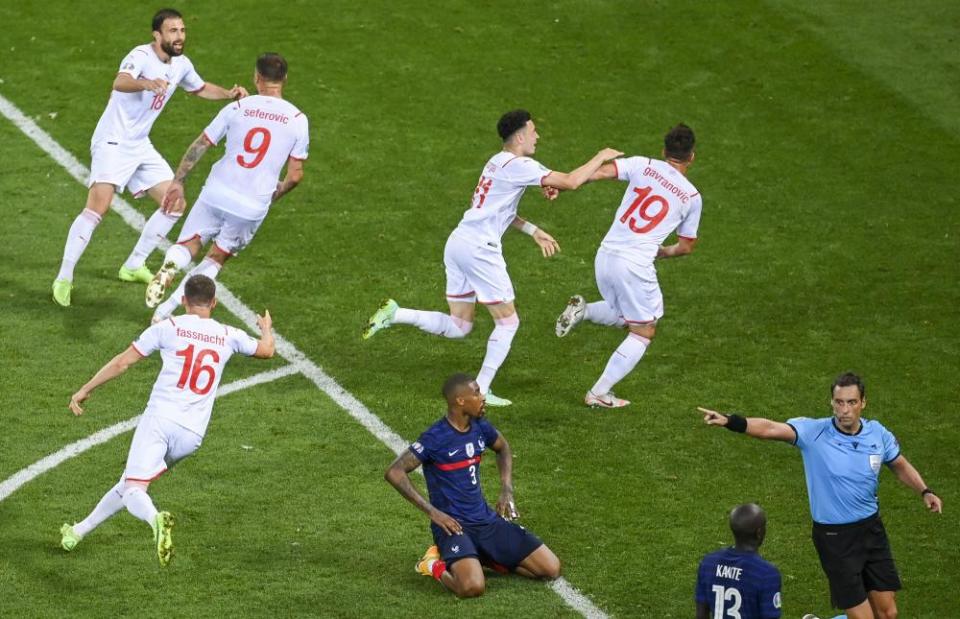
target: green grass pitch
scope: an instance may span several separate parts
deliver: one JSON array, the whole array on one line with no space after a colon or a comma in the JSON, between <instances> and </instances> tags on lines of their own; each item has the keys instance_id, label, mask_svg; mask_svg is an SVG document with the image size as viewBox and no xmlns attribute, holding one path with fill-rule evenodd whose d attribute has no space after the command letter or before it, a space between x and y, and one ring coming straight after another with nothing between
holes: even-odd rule
<instances>
[{"instance_id":1,"label":"green grass pitch","mask_svg":"<svg viewBox=\"0 0 960 619\"><path fill-rule=\"evenodd\" d=\"M868 416L882 420L898 436L905 454L945 500L945 514L935 517L887 471L881 475L880 502L905 588L898 597L902 617L955 617L960 558L957 386L960 378L960 235L956 181L960 152L960 74L955 57L960 7L946 2L608 1L401 3L292 0L281 5L237 0L182 4L188 29L187 52L205 80L252 87L253 59L261 51L280 51L291 63L287 96L310 116L312 145L303 185L277 205L251 246L224 270L222 281L252 309L270 308L278 330L405 439L412 440L443 412L438 385L453 371L476 371L493 321L481 316L468 340L453 342L398 328L361 343L363 321L387 295L412 308L443 309L442 244L466 207L483 162L500 147L493 127L501 112L521 106L532 110L542 135L536 158L555 169L570 170L606 145L634 154L658 155L664 130L680 120L695 128L700 146L690 176L705 197L700 242L694 255L658 266L667 312L647 357L616 390L635 404L620 412L589 411L579 403L623 335L586 325L561 341L553 336L553 320L574 291L594 298L593 257L623 190L618 183L592 185L549 204L530 191L520 213L555 235L564 251L547 261L524 235L508 232L504 246L523 323L494 389L518 404L489 416L514 446L516 495L523 522L557 551L569 582L615 617L692 617L695 570L701 556L729 542L725 516L736 502L758 501L771 519L763 554L783 571L784 617L829 613L827 586L812 545L801 461L794 449L702 427L696 405L780 418L829 414L827 386L837 373L853 368L868 380ZM577 616L548 586L515 578L493 578L481 599L459 602L411 568L429 540L427 520L381 480L393 454L301 375L223 397L201 450L152 487L157 505L178 515L176 560L167 571L158 569L145 525L121 513L67 555L58 549L60 523L82 518L121 472L130 434L114 439L46 473L0 502L0 616L321 616L326 617ZM137 237L115 214L105 218L77 269L73 308L64 311L49 299L67 231L87 192L11 123L0 119L0 481L65 445L141 412L160 363L151 359L96 393L81 419L67 412L69 395L149 323L140 287L115 281L115 272ZM0 3L0 91L86 165L91 135L122 56L148 38L152 5L53 1ZM153 128L152 140L173 165L221 106L178 93ZM223 383L285 364L237 359ZM215 153L210 153L187 183L194 198ZM483 466L488 498L497 495L493 459Z\"/></svg>"}]
</instances>

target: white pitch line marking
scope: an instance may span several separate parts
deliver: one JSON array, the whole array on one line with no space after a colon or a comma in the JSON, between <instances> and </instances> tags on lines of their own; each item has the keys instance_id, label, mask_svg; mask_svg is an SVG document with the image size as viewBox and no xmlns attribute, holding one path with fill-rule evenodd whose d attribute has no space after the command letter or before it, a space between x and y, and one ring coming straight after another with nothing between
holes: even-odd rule
<instances>
[{"instance_id":1,"label":"white pitch line marking","mask_svg":"<svg viewBox=\"0 0 960 619\"><path fill-rule=\"evenodd\" d=\"M70 444L21 470L0 483L0 502L5 499L25 484L69 459L77 456L88 450L135 428L142 415L138 415L132 418L101 430L85 438ZM218 389L217 398L248 388L299 373L298 369L291 364L278 369L272 370L234 381Z\"/></svg>"},{"instance_id":2,"label":"white pitch line marking","mask_svg":"<svg viewBox=\"0 0 960 619\"><path fill-rule=\"evenodd\" d=\"M409 444L388 426L352 394L346 390L294 346L275 332L276 350L372 434L397 455ZM89 172L87 168L6 98L0 95L0 112L49 155L80 183L86 185ZM562 577L553 583L552 588L568 605L590 619L602 619L608 616ZM256 326L256 314L229 291L223 283L218 282L217 289L218 300L253 331L260 332ZM115 195L112 204L113 209L126 223L139 232L145 224L145 218L120 196ZM169 245L166 241L160 247Z\"/></svg>"}]
</instances>

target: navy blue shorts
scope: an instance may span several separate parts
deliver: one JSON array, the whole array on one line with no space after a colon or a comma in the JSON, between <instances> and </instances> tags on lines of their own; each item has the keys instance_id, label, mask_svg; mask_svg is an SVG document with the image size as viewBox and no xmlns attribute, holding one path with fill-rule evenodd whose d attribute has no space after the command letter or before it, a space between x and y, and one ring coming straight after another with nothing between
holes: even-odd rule
<instances>
[{"instance_id":1,"label":"navy blue shorts","mask_svg":"<svg viewBox=\"0 0 960 619\"><path fill-rule=\"evenodd\" d=\"M482 564L500 571L512 571L533 552L543 544L539 538L521 526L497 516L495 521L481 525L463 525L463 534L451 536L435 525L431 525L434 540L440 551L441 557L448 566L461 559L470 557L477 558Z\"/></svg>"}]
</instances>

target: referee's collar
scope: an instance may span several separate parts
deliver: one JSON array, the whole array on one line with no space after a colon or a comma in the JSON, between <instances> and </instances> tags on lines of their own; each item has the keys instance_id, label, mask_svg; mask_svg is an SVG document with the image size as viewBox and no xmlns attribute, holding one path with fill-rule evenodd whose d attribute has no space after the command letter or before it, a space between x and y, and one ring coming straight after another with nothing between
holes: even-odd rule
<instances>
[{"instance_id":1,"label":"referee's collar","mask_svg":"<svg viewBox=\"0 0 960 619\"><path fill-rule=\"evenodd\" d=\"M863 430L865 425L862 417L858 420L860 424L858 430L853 433L848 433L842 430L838 425L835 417L832 417L831 419L834 429L840 433L847 436L856 436L860 434Z\"/></svg>"}]
</instances>

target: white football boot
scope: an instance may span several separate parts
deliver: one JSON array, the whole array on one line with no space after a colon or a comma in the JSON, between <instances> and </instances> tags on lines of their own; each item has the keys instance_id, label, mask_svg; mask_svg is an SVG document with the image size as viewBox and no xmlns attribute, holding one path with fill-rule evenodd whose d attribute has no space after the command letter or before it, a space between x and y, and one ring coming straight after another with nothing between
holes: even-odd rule
<instances>
[{"instance_id":1,"label":"white football boot","mask_svg":"<svg viewBox=\"0 0 960 619\"><path fill-rule=\"evenodd\" d=\"M631 401L616 397L612 392L600 395L595 395L592 391L588 391L584 399L585 404L593 408L605 408L609 409L626 407Z\"/></svg>"},{"instance_id":2,"label":"white football boot","mask_svg":"<svg viewBox=\"0 0 960 619\"><path fill-rule=\"evenodd\" d=\"M556 335L559 337L564 337L578 324L582 321L585 316L586 310L586 303L584 298L579 295L575 295L570 298L566 307L556 321Z\"/></svg>"}]
</instances>

